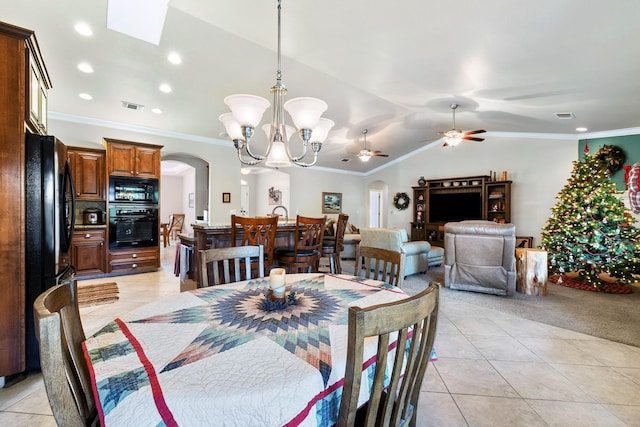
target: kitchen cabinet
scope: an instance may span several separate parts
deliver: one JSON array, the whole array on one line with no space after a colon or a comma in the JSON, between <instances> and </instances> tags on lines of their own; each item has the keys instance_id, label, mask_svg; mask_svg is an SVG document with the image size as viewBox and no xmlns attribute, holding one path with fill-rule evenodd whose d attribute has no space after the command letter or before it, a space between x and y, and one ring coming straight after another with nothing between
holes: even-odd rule
<instances>
[{"instance_id":1,"label":"kitchen cabinet","mask_svg":"<svg viewBox=\"0 0 640 427\"><path fill-rule=\"evenodd\" d=\"M81 228L76 230L73 234L72 243L70 251L71 262L76 268L76 275L80 277L91 275L100 275L106 273L106 258L105 243L106 229L103 227L99 228Z\"/></svg>"},{"instance_id":2,"label":"kitchen cabinet","mask_svg":"<svg viewBox=\"0 0 640 427\"><path fill-rule=\"evenodd\" d=\"M160 178L160 154L161 146L124 141L104 138L107 149L108 169L108 175L127 176L150 178Z\"/></svg>"},{"instance_id":3,"label":"kitchen cabinet","mask_svg":"<svg viewBox=\"0 0 640 427\"><path fill-rule=\"evenodd\" d=\"M25 111L25 119L28 128L31 132L46 135L48 126L48 92L52 86L38 49L34 49L32 44L28 54L28 85L26 85L26 102L28 107Z\"/></svg>"},{"instance_id":4,"label":"kitchen cabinet","mask_svg":"<svg viewBox=\"0 0 640 427\"><path fill-rule=\"evenodd\" d=\"M105 162L106 156L105 150L73 147L68 147L68 157L75 186L76 200L81 201L105 201L106 185Z\"/></svg>"},{"instance_id":5,"label":"kitchen cabinet","mask_svg":"<svg viewBox=\"0 0 640 427\"><path fill-rule=\"evenodd\" d=\"M23 372L26 366L25 341L26 298L25 285L25 192L25 129L42 134L46 131L46 99L38 108L37 112L45 118L44 128L34 125L31 121L31 100L30 81L32 70L37 70L44 91L52 87L33 31L0 22L0 169L3 177L0 181L0 231L0 275L3 279L0 283L0 363L0 376L8 377Z\"/></svg>"},{"instance_id":6,"label":"kitchen cabinet","mask_svg":"<svg viewBox=\"0 0 640 427\"><path fill-rule=\"evenodd\" d=\"M128 274L157 270L160 266L160 261L159 246L143 247L128 249L109 250L109 273Z\"/></svg>"}]
</instances>

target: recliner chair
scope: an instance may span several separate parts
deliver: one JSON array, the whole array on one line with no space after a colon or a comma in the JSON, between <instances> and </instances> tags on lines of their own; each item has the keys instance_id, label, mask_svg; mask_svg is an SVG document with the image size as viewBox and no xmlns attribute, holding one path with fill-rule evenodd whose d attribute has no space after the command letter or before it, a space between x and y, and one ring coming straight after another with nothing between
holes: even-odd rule
<instances>
[{"instance_id":1,"label":"recliner chair","mask_svg":"<svg viewBox=\"0 0 640 427\"><path fill-rule=\"evenodd\" d=\"M445 234L445 286L454 289L487 293L491 294L512 296L515 292L516 271L515 256L515 224L500 224L490 221L469 220L465 221L446 223L444 228Z\"/></svg>"}]
</instances>

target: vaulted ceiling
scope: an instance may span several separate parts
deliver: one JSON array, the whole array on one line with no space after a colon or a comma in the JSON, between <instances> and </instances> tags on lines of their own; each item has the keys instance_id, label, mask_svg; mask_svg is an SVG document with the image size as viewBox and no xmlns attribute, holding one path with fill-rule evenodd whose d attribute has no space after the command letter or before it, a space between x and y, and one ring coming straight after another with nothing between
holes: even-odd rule
<instances>
[{"instance_id":1,"label":"vaulted ceiling","mask_svg":"<svg viewBox=\"0 0 640 427\"><path fill-rule=\"evenodd\" d=\"M368 171L439 139L438 132L452 128L450 104L457 102L456 125L464 130L487 129L486 141L508 133L545 134L575 139L583 137L575 128L588 127L587 136L620 132L640 125L640 3L636 0L546 0L523 2L500 0L473 1L406 0L394 2L374 0L283 0L282 15L283 82L288 89L288 98L314 95L330 105L325 115L336 123L321 151L320 166L358 171ZM54 85L49 98L50 115L53 120L102 121L139 127L215 144L232 144L222 135L224 128L217 117L228 110L222 99L232 93L251 93L270 99L269 89L276 79L277 19L276 0L235 0L231 1L171 0L158 46L106 28L107 0L78 1L0 0L1 20L35 31ZM390 158L375 158L363 164L354 155L362 146L362 130L366 128L369 148L390 154ZM93 29L92 37L82 37L73 30L76 22L87 22ZM177 66L167 62L167 55L175 50L184 61ZM86 75L76 68L81 61L91 64L95 72ZM140 112L121 107L122 100L145 106ZM161 83L171 84L172 93L163 93L157 89ZM573 113L574 119L558 119L555 113ZM78 93L92 94L91 102L79 98ZM151 113L152 108L161 108L161 115ZM263 124L271 118L268 109Z\"/></svg>"}]
</instances>

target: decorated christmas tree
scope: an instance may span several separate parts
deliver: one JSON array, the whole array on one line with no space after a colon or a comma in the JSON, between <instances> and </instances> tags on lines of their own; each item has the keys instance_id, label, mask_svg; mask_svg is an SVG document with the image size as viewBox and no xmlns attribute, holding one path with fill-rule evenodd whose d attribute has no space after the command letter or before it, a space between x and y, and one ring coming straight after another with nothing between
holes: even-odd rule
<instances>
[{"instance_id":1,"label":"decorated christmas tree","mask_svg":"<svg viewBox=\"0 0 640 427\"><path fill-rule=\"evenodd\" d=\"M595 156L585 155L584 161L574 161L572 174L567 184L556 197L557 203L552 209L552 214L542 231L542 247L548 252L549 266L549 273L563 275L570 272L578 272L579 279L599 289L603 286L600 274L605 273L623 283L630 283L634 281L633 273L638 262L638 239L640 232L633 224L632 217L615 193L615 184L608 179L611 168L610 160L600 150Z\"/></svg>"}]
</instances>

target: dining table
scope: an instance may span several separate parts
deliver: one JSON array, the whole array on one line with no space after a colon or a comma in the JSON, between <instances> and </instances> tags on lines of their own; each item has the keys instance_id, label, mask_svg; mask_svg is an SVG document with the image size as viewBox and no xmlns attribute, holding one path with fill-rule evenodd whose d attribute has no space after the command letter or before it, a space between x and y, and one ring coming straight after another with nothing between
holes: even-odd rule
<instances>
[{"instance_id":1,"label":"dining table","mask_svg":"<svg viewBox=\"0 0 640 427\"><path fill-rule=\"evenodd\" d=\"M274 301L269 297L269 277L197 289L165 297L117 318L85 340L83 347L101 422L104 426L331 426L337 421L345 372L348 329L348 306L366 307L401 300L408 296L403 290L383 282L343 274L305 273L286 275L286 301ZM365 347L360 404L367 402L369 392L368 381L375 367L376 340L372 339Z\"/></svg>"}]
</instances>

